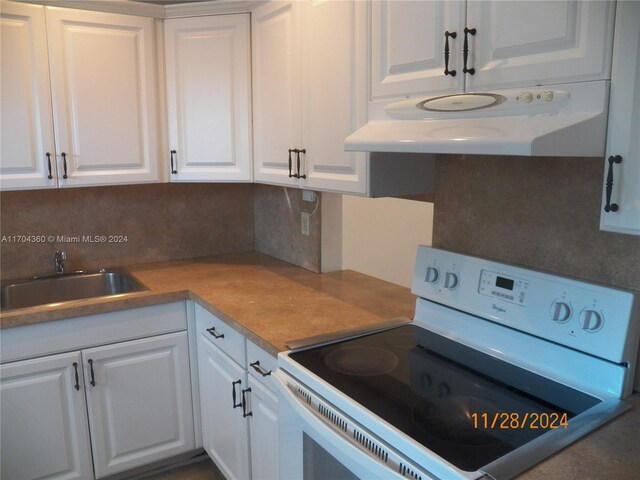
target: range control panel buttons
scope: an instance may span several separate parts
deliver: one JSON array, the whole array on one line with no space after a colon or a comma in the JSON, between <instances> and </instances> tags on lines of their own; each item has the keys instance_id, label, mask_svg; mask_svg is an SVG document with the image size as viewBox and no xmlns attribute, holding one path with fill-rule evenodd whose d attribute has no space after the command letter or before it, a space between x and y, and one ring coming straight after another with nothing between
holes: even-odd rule
<instances>
[{"instance_id":1,"label":"range control panel buttons","mask_svg":"<svg viewBox=\"0 0 640 480\"><path fill-rule=\"evenodd\" d=\"M440 275L439 272L438 268L437 268L433 266L429 266L426 271L425 278L425 282L435 284L438 280Z\"/></svg>"},{"instance_id":2,"label":"range control panel buttons","mask_svg":"<svg viewBox=\"0 0 640 480\"><path fill-rule=\"evenodd\" d=\"M570 304L566 302L560 301L555 301L551 304L550 313L551 319L555 322L562 324L570 320L572 313L572 308Z\"/></svg>"},{"instance_id":3,"label":"range control panel buttons","mask_svg":"<svg viewBox=\"0 0 640 480\"><path fill-rule=\"evenodd\" d=\"M526 280L515 278L511 276L501 274L497 272L486 270L481 270L480 281L478 291L481 294L493 297L522 306L526 305L526 294L530 283Z\"/></svg>"},{"instance_id":4,"label":"range control panel buttons","mask_svg":"<svg viewBox=\"0 0 640 480\"><path fill-rule=\"evenodd\" d=\"M447 272L445 275L444 286L449 290L454 290L458 287L459 283L459 279L458 275L454 272Z\"/></svg>"},{"instance_id":5,"label":"range control panel buttons","mask_svg":"<svg viewBox=\"0 0 640 480\"><path fill-rule=\"evenodd\" d=\"M601 312L595 310L589 309L585 309L581 312L579 321L581 328L585 331L589 333L593 333L597 332L603 328L604 322L604 317Z\"/></svg>"}]
</instances>

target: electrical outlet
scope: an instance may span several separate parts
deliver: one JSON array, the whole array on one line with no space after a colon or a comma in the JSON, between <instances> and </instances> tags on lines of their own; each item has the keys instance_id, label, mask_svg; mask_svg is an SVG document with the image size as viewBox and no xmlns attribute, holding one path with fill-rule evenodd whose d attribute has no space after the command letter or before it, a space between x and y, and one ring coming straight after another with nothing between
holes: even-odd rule
<instances>
[{"instance_id":1,"label":"electrical outlet","mask_svg":"<svg viewBox=\"0 0 640 480\"><path fill-rule=\"evenodd\" d=\"M304 190L303 188L302 193L302 197L303 201L311 202L315 202L316 200L316 194L314 191Z\"/></svg>"},{"instance_id":2,"label":"electrical outlet","mask_svg":"<svg viewBox=\"0 0 640 480\"><path fill-rule=\"evenodd\" d=\"M302 235L309 236L310 232L309 233L310 227L310 217L309 213L305 212L301 212L301 233Z\"/></svg>"}]
</instances>

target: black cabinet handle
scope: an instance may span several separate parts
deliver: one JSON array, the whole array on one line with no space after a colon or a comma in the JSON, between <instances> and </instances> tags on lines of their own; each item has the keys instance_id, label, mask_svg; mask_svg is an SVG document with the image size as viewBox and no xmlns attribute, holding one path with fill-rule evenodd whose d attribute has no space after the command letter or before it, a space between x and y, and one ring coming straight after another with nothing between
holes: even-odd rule
<instances>
[{"instance_id":1,"label":"black cabinet handle","mask_svg":"<svg viewBox=\"0 0 640 480\"><path fill-rule=\"evenodd\" d=\"M74 362L73 365L75 373L75 385L74 387L78 392L80 388L79 383L78 364L77 362Z\"/></svg>"},{"instance_id":2,"label":"black cabinet handle","mask_svg":"<svg viewBox=\"0 0 640 480\"><path fill-rule=\"evenodd\" d=\"M247 388L242 390L242 402L243 418L245 418L248 416L252 416L252 412L251 411L247 412L247 400L245 396L246 392L251 392L251 388Z\"/></svg>"},{"instance_id":3,"label":"black cabinet handle","mask_svg":"<svg viewBox=\"0 0 640 480\"><path fill-rule=\"evenodd\" d=\"M622 162L622 158L619 154L615 156L610 156L608 159L609 164L606 182L606 204L604 208L605 212L615 212L619 209L619 205L615 203L611 203L611 197L613 186L613 165L614 163L618 164Z\"/></svg>"},{"instance_id":4,"label":"black cabinet handle","mask_svg":"<svg viewBox=\"0 0 640 480\"><path fill-rule=\"evenodd\" d=\"M50 152L46 152L46 154L45 154L47 158L48 168L49 173L47 177L48 179L52 179L52 169L51 156Z\"/></svg>"},{"instance_id":5,"label":"black cabinet handle","mask_svg":"<svg viewBox=\"0 0 640 480\"><path fill-rule=\"evenodd\" d=\"M237 383L239 385L241 384L241 380L237 380L237 381L232 382L232 405L234 409L242 406L242 403L237 403L236 391L235 387Z\"/></svg>"},{"instance_id":6,"label":"black cabinet handle","mask_svg":"<svg viewBox=\"0 0 640 480\"><path fill-rule=\"evenodd\" d=\"M468 35L470 34L474 37L477 31L476 28L469 29L465 27L464 31L465 35L463 46L463 72L468 73L472 75L475 73L475 68L467 68L468 56L469 52L468 41Z\"/></svg>"},{"instance_id":7,"label":"black cabinet handle","mask_svg":"<svg viewBox=\"0 0 640 480\"><path fill-rule=\"evenodd\" d=\"M291 178L293 177L292 170L292 159L291 155L293 151L294 150L290 149L288 151L288 160L289 174L289 178Z\"/></svg>"},{"instance_id":8,"label":"black cabinet handle","mask_svg":"<svg viewBox=\"0 0 640 480\"><path fill-rule=\"evenodd\" d=\"M449 38L455 39L458 33L454 32L445 31L445 43L444 54L445 66L444 75L450 75L455 78L457 71L448 69L450 52L449 45Z\"/></svg>"},{"instance_id":9,"label":"black cabinet handle","mask_svg":"<svg viewBox=\"0 0 640 480\"><path fill-rule=\"evenodd\" d=\"M89 359L88 362L90 366L90 371L91 379L90 383L94 388L96 385L94 371L93 363L94 363L92 359Z\"/></svg>"},{"instance_id":10,"label":"black cabinet handle","mask_svg":"<svg viewBox=\"0 0 640 480\"><path fill-rule=\"evenodd\" d=\"M306 174L301 176L300 171L301 162L300 159L300 153L306 154L306 149L295 149L297 156L296 162L297 166L297 173L294 177L299 178L306 179Z\"/></svg>"},{"instance_id":11,"label":"black cabinet handle","mask_svg":"<svg viewBox=\"0 0 640 480\"><path fill-rule=\"evenodd\" d=\"M208 329L205 330L216 339L219 339L224 338L224 334L222 334L216 333L215 327L212 327Z\"/></svg>"},{"instance_id":12,"label":"black cabinet handle","mask_svg":"<svg viewBox=\"0 0 640 480\"><path fill-rule=\"evenodd\" d=\"M255 362L249 364L249 366L253 367L255 371L256 371L264 377L271 375L272 372L270 370L268 371L261 367L259 361L255 361Z\"/></svg>"},{"instance_id":13,"label":"black cabinet handle","mask_svg":"<svg viewBox=\"0 0 640 480\"><path fill-rule=\"evenodd\" d=\"M171 150L170 153L170 162L171 174L178 174L177 169L174 168L174 155L178 154L176 150Z\"/></svg>"},{"instance_id":14,"label":"black cabinet handle","mask_svg":"<svg viewBox=\"0 0 640 480\"><path fill-rule=\"evenodd\" d=\"M62 151L61 155L63 158L63 169L64 171L63 178L66 179L68 178L67 171L67 166L66 153Z\"/></svg>"}]
</instances>

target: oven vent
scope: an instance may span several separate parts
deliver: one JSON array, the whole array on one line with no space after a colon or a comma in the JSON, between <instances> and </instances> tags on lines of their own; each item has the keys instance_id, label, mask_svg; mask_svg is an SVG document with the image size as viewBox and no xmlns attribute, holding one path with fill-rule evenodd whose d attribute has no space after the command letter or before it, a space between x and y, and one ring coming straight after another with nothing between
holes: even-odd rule
<instances>
[{"instance_id":1,"label":"oven vent","mask_svg":"<svg viewBox=\"0 0 640 480\"><path fill-rule=\"evenodd\" d=\"M332 411L323 405L318 403L318 409L319 413L336 426L345 432L348 430L348 426L346 422Z\"/></svg>"},{"instance_id":2,"label":"oven vent","mask_svg":"<svg viewBox=\"0 0 640 480\"><path fill-rule=\"evenodd\" d=\"M401 462L399 465L399 472L403 477L415 480L422 480L422 476L417 473L413 470L405 465Z\"/></svg>"},{"instance_id":3,"label":"oven vent","mask_svg":"<svg viewBox=\"0 0 640 480\"><path fill-rule=\"evenodd\" d=\"M381 460L386 463L388 462L388 453L385 449L381 447L376 443L371 440L365 435L358 431L359 430L354 429L353 433L353 437L357 442L376 456Z\"/></svg>"},{"instance_id":4,"label":"oven vent","mask_svg":"<svg viewBox=\"0 0 640 480\"><path fill-rule=\"evenodd\" d=\"M312 400L310 394L305 391L301 388L300 387L296 387L296 389L297 393L305 399L308 404L312 404Z\"/></svg>"}]
</instances>

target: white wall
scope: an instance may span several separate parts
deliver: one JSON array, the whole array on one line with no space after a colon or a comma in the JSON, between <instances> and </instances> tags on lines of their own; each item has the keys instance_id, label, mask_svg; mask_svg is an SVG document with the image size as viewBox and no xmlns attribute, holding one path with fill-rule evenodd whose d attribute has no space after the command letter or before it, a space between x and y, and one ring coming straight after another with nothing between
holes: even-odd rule
<instances>
[{"instance_id":1,"label":"white wall","mask_svg":"<svg viewBox=\"0 0 640 480\"><path fill-rule=\"evenodd\" d=\"M381 198L373 199L342 195L342 269L350 269L404 286L410 287L415 259L416 249L419 244L432 245L433 204L429 203L393 198Z\"/></svg>"}]
</instances>

